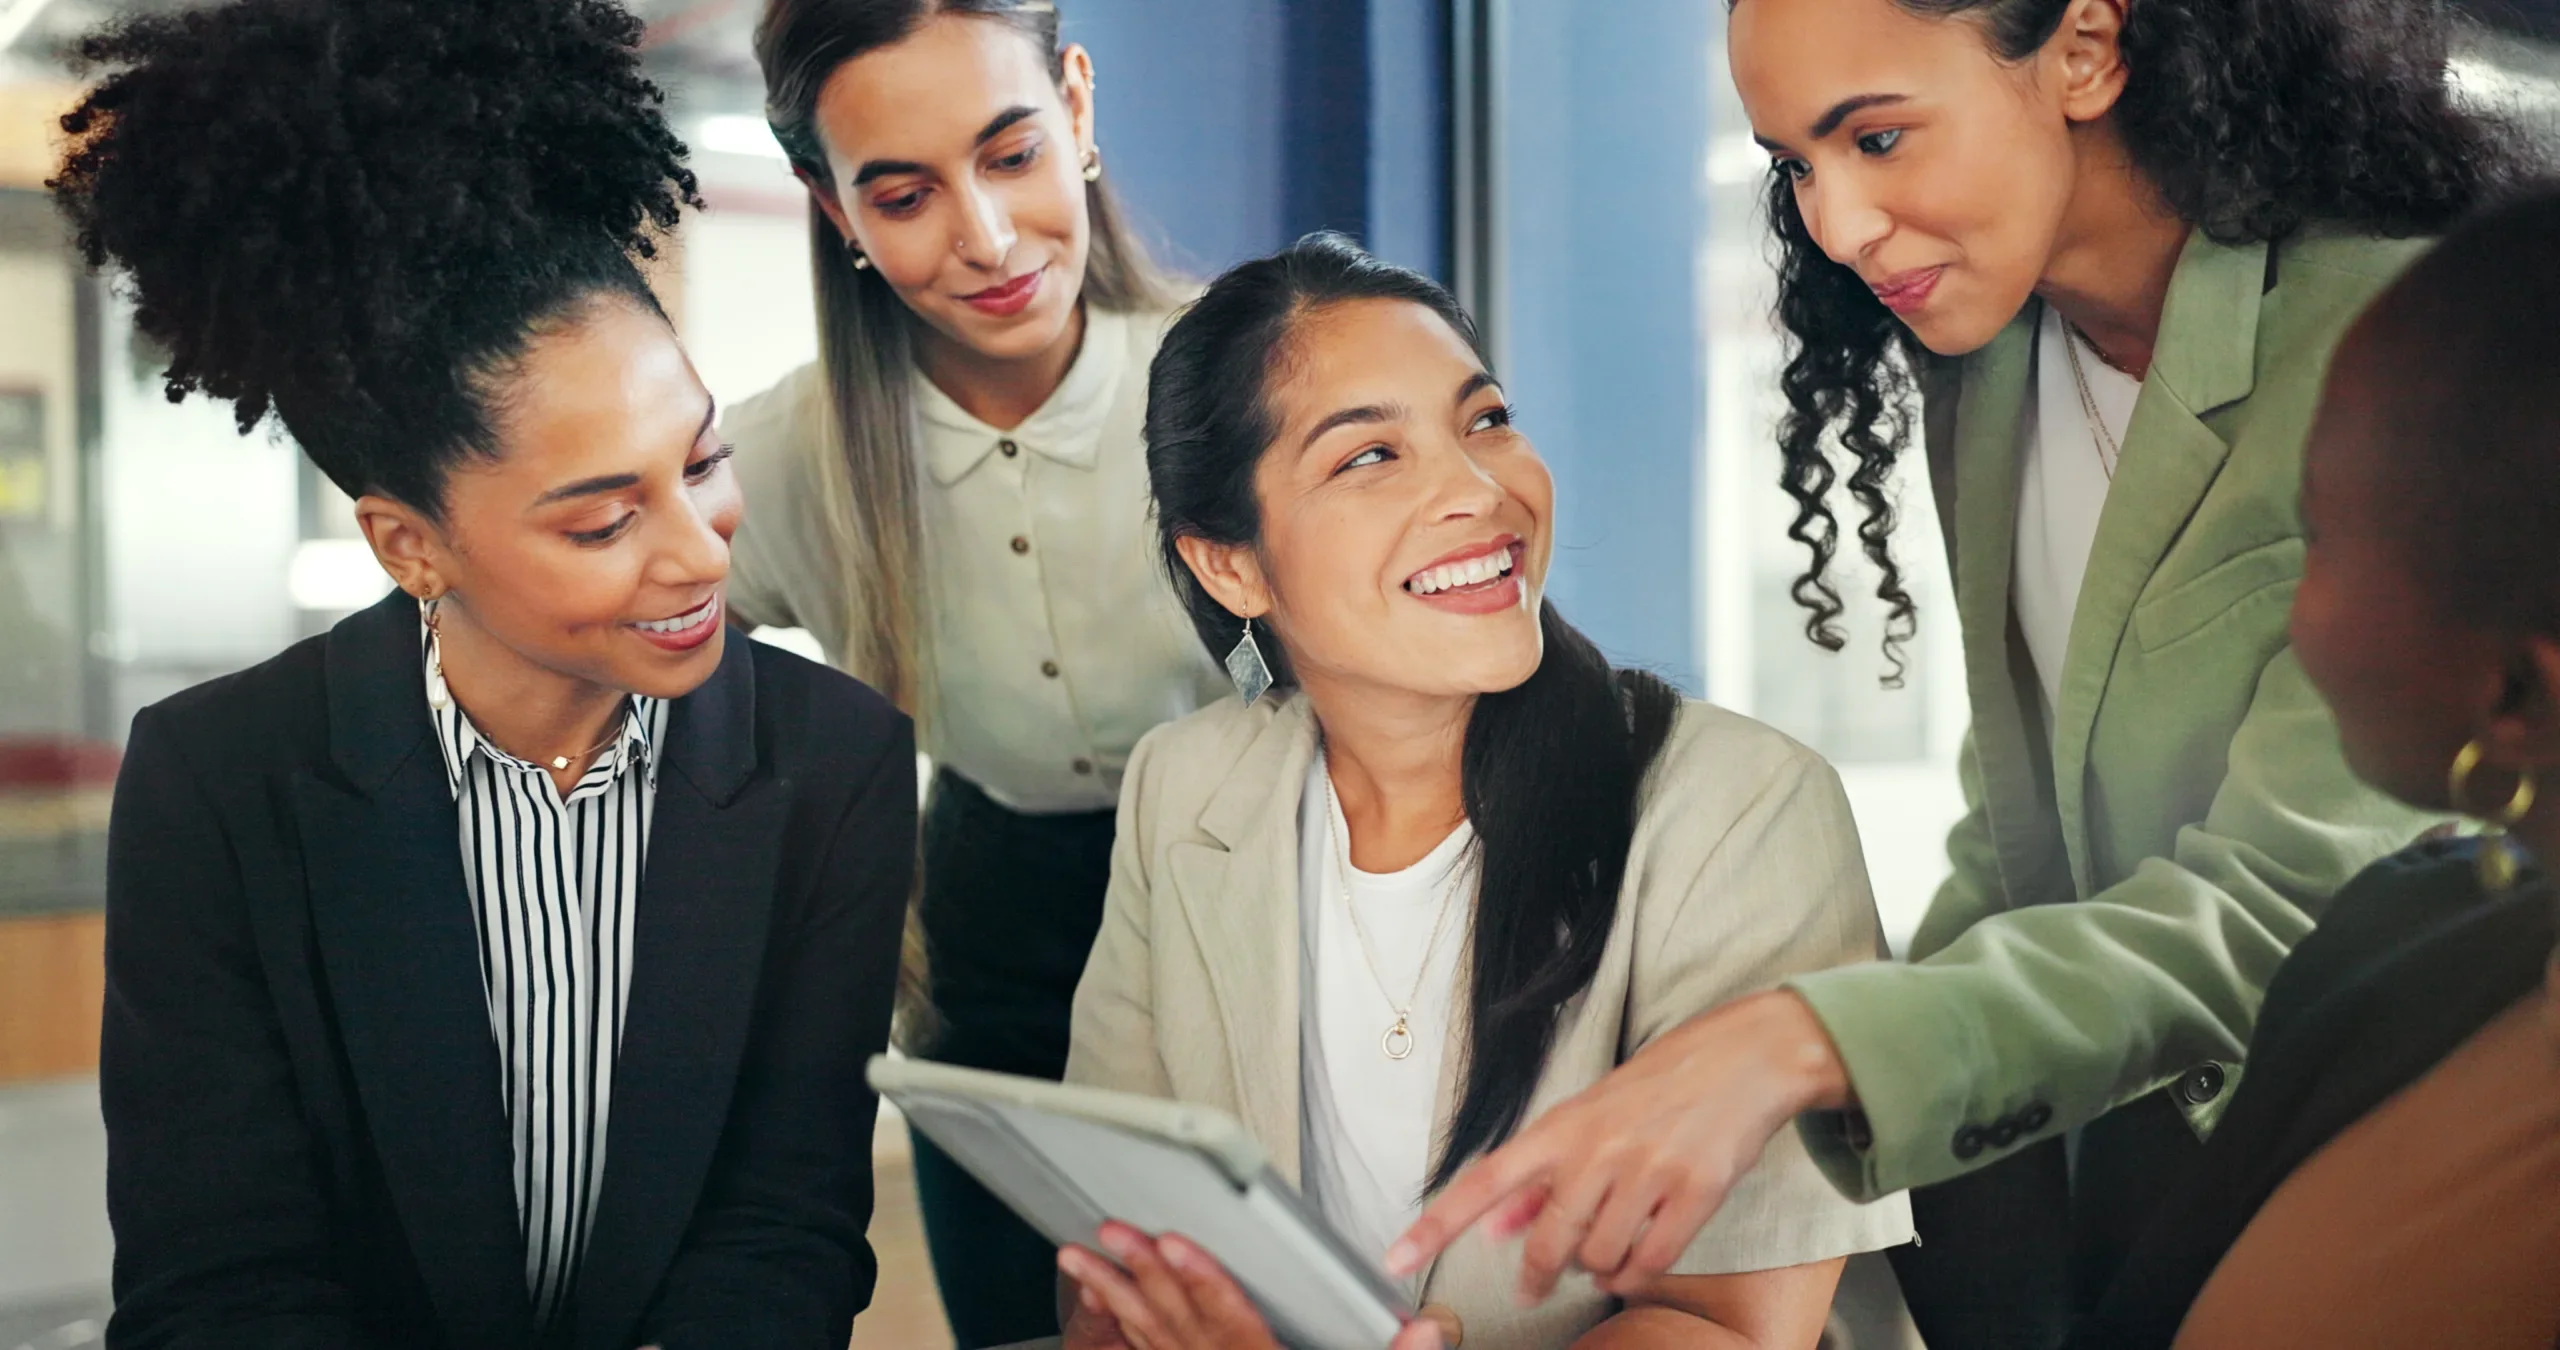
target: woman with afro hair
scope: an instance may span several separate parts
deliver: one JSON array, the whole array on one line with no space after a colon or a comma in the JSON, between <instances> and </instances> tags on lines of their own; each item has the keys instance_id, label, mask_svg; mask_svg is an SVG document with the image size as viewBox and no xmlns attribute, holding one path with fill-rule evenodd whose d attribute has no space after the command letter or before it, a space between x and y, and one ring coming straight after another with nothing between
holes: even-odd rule
<instances>
[{"instance_id":1,"label":"woman with afro hair","mask_svg":"<svg viewBox=\"0 0 2560 1350\"><path fill-rule=\"evenodd\" d=\"M1856 1197L1912 1188L1920 1244L1894 1259L1928 1343L1979 1350L2050 1346L2104 1285L2156 1200L2187 1169L2238 1077L2267 981L2343 881L2427 828L2427 817L2358 782L2287 638L2286 614L2305 553L2298 495L2304 441L2329 352L2360 307L2457 216L2530 174L2517 138L2450 102L2446 5L2402 0L1732 0L1728 52L1744 109L1773 162L1767 202L1779 246L1778 318L1790 339L1781 470L1812 565L1795 585L1814 640L1838 648L1831 491L1842 479L1863 514L1857 545L1880 574L1890 664L1915 620L1892 553L1894 468L1925 450L1951 558L1972 713L1947 877L1901 963L1824 970L1702 1016L1532 1127L1453 1186L1413 1234L1416 1261L1497 1205L1497 1229L1527 1224L1532 1287L1572 1264L1631 1288L1678 1251L1774 1132L1795 1118L1836 1183Z\"/></svg>"},{"instance_id":2,"label":"woman with afro hair","mask_svg":"<svg viewBox=\"0 0 2560 1350\"><path fill-rule=\"evenodd\" d=\"M103 77L64 120L71 142L54 190L91 264L119 270L143 330L171 352L167 389L231 400L244 431L273 418L344 491L398 594L261 666L148 707L134 721L112 823L102 1090L116 1249L114 1347L841 1347L871 1288L868 1056L885 1045L916 816L912 736L904 716L845 676L726 634L723 591L740 498L704 392L638 269L694 190L636 57L641 25L606 0L243 0L104 29L80 49Z\"/></svg>"}]
</instances>

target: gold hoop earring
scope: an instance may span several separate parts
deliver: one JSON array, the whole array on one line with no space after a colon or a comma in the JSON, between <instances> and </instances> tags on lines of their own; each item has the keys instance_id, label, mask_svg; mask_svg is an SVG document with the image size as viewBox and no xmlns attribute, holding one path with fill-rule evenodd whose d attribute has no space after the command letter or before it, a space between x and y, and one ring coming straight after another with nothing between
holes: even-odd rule
<instances>
[{"instance_id":1,"label":"gold hoop earring","mask_svg":"<svg viewBox=\"0 0 2560 1350\"><path fill-rule=\"evenodd\" d=\"M2486 826L2478 868L2484 886L2494 894L2510 888L2523 868L2509 832L2533 810L2538 790L2530 770L2518 770L2518 783L2506 803L2492 811L2480 811L2468 803L2470 780L2485 760L2485 747L2475 738L2459 750L2448 774L2448 797L2455 811L2483 822Z\"/></svg>"},{"instance_id":2,"label":"gold hoop earring","mask_svg":"<svg viewBox=\"0 0 2560 1350\"><path fill-rule=\"evenodd\" d=\"M1096 147L1089 152L1083 167L1081 176L1089 183L1099 182L1103 173L1101 151Z\"/></svg>"}]
</instances>

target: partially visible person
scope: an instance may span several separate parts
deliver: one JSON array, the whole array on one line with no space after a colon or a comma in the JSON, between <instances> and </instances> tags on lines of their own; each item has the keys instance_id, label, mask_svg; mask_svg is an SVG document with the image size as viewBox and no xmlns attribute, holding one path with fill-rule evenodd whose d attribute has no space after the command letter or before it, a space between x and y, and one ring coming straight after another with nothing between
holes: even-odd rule
<instances>
[{"instance_id":1,"label":"partially visible person","mask_svg":"<svg viewBox=\"0 0 2560 1350\"><path fill-rule=\"evenodd\" d=\"M2540 195L2467 223L2403 275L2352 328L2336 357L2307 457L2303 507L2309 548L2290 626L2306 670L2336 711L2349 759L2361 776L2413 805L2476 817L2492 827L2488 840L2428 844L2363 872L2274 979L2251 1052L2254 1065L2186 1190L2166 1208L2105 1302L2071 1342L2075 1350L2428 1350L2548 1350L2560 1342L2560 903L2543 862L2560 850L2560 572L2552 547L2560 519L2560 383L2559 195Z\"/></svg>"},{"instance_id":2,"label":"partially visible person","mask_svg":"<svg viewBox=\"0 0 2560 1350\"><path fill-rule=\"evenodd\" d=\"M2357 780L2285 634L2286 602L2299 576L2301 452L2326 359L2350 318L2443 228L2523 174L2524 139L2453 101L2447 87L2448 7L2400 0L1731 0L1728 51L1743 109L1773 160L1767 202L1779 246L1778 315L1790 339L1776 467L1812 562L1795 586L1816 639L1838 646L1834 552L1855 546L1879 569L1890 653L1915 616L1893 561L1896 468L1925 452L1950 567L1972 719L1957 771L1966 812L1948 837L1949 869L1900 962L1820 972L1698 1020L1452 1187L1402 1257L1417 1261L1477 1216L1527 1222L1532 1294L1573 1265L1616 1281L1645 1279L1713 1209L1724 1179L1792 1124L1851 1196L1910 1188L1922 1242L1890 1254L1923 1336L1965 1350L2049 1350L2097 1297L2228 1102L2268 980L2346 880L2434 822ZM1636 1225L1653 1234L1632 1256L1589 1234ZM1833 513L1836 488L1858 509L1854 541Z\"/></svg>"},{"instance_id":3,"label":"partially visible person","mask_svg":"<svg viewBox=\"0 0 2560 1350\"><path fill-rule=\"evenodd\" d=\"M639 63L640 21L606 0L238 0L119 24L82 41L80 56L108 72L64 120L71 147L53 188L91 265L115 267L136 301L136 326L171 353L168 389L230 401L245 432L273 418L342 490L397 593L260 666L163 700L135 717L110 825L101 1092L115 1248L111 1348L292 1347L296 1350L840 1350L872 1289L869 1057L886 1044L916 809L908 720L842 674L729 635L721 617L740 496L704 390L638 268L694 189Z\"/></svg>"},{"instance_id":4,"label":"partially visible person","mask_svg":"<svg viewBox=\"0 0 2560 1350\"><path fill-rule=\"evenodd\" d=\"M771 124L809 198L822 358L732 411L724 422L750 509L737 543L732 612L743 622L808 628L833 663L882 689L915 715L935 770L922 826L921 961L912 963L905 1048L947 1063L1055 1079L1066 1061L1070 1002L1102 912L1120 778L1140 736L1216 697L1224 682L1194 641L1150 549L1141 429L1147 368L1182 289L1155 268L1110 193L1091 54L1060 37L1061 13L1048 0L768 0L756 35ZM943 1304L962 1350L1055 1334L1054 1249L928 1141L915 1141L919 1201Z\"/></svg>"},{"instance_id":5,"label":"partially visible person","mask_svg":"<svg viewBox=\"0 0 2560 1350\"><path fill-rule=\"evenodd\" d=\"M1486 364L1469 317L1433 282L1323 235L1227 273L1175 326L1152 371L1147 444L1161 546L1205 646L1238 672L1239 693L1143 741L1125 793L1104 927L1076 1000L1070 1081L1215 1106L1236 1115L1352 1246L1374 1261L1459 1168L1694 1013L1804 971L1874 957L1881 943L1854 824L1830 766L1775 731L1612 665L1544 599L1553 541L1553 483ZM1697 1346L1811 1348L1820 1337L1844 1257L1909 1238L1903 1197L1858 1205L1835 1192L1792 1136L1777 1140L1665 1276L1617 1297L1581 1282L1541 1308L1512 1302L1518 1251L1465 1242L1405 1287L1434 1310L1401 1344L1438 1334L1476 1350ZM1060 1259L1080 1288L1067 1346L1179 1350L1271 1345L1260 1318L1197 1247L1114 1227L1102 1255L1071 1248Z\"/></svg>"}]
</instances>

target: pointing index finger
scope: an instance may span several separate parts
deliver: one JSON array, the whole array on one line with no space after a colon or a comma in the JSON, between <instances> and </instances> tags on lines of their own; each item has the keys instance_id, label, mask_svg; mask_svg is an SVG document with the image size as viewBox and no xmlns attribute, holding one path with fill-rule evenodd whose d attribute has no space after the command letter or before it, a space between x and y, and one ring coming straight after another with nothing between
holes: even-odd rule
<instances>
[{"instance_id":1,"label":"pointing index finger","mask_svg":"<svg viewBox=\"0 0 2560 1350\"><path fill-rule=\"evenodd\" d=\"M1539 1141L1525 1134L1470 1165L1426 1206L1409 1230L1387 1251L1384 1264L1390 1274L1402 1279L1419 1271L1471 1227L1506 1200L1525 1189L1543 1183L1549 1165Z\"/></svg>"}]
</instances>

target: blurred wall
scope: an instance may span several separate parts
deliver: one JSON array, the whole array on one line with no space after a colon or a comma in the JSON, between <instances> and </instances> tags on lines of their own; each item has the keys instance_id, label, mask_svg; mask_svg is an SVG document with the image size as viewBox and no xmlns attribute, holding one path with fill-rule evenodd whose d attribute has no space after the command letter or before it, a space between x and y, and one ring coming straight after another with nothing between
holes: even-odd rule
<instances>
[{"instance_id":1,"label":"blurred wall","mask_svg":"<svg viewBox=\"0 0 2560 1350\"><path fill-rule=\"evenodd\" d=\"M1332 227L1354 234L1390 260L1446 276L1446 0L1249 0L1172 4L1159 0L1075 0L1067 7L1066 36L1090 48L1097 68L1103 147L1116 182L1170 262L1203 279L1236 262L1271 252L1307 231Z\"/></svg>"},{"instance_id":2,"label":"blurred wall","mask_svg":"<svg viewBox=\"0 0 2560 1350\"><path fill-rule=\"evenodd\" d=\"M1551 594L1560 609L1618 661L1653 668L1693 694L1703 691L1697 603L1703 513L1697 472L1705 410L1698 276L1710 81L1725 77L1707 61L1723 6L1698 0L1484 0L1501 33L1497 66L1502 370L1528 433L1556 473L1559 503Z\"/></svg>"}]
</instances>

